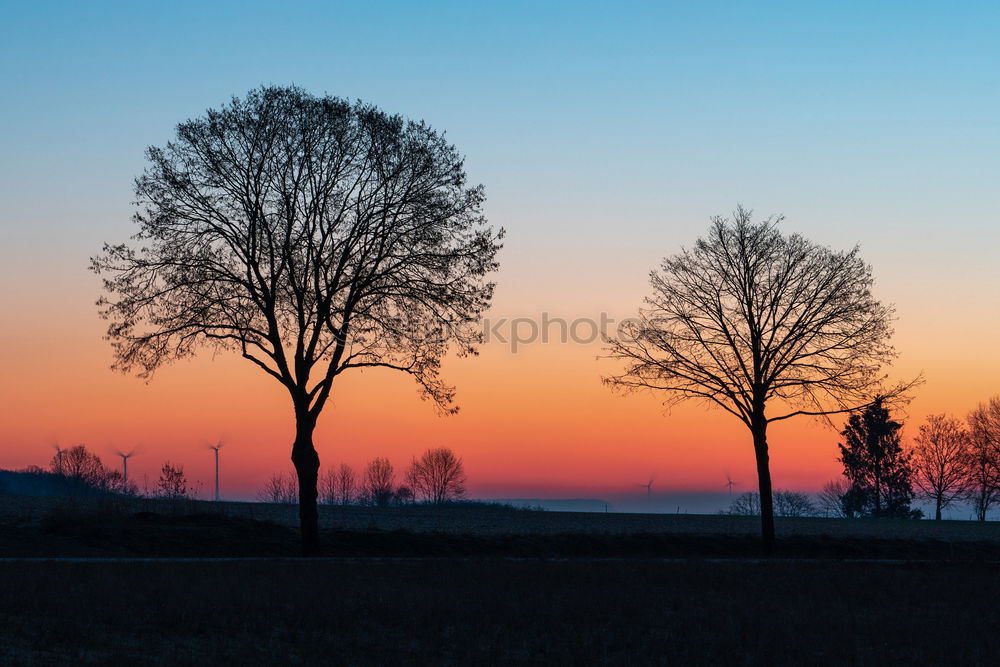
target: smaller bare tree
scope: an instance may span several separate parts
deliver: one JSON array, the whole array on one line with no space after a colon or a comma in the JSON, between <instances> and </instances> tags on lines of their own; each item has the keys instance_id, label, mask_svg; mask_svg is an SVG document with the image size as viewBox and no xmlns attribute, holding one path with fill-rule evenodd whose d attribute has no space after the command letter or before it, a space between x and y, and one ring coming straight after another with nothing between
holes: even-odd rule
<instances>
[{"instance_id":1,"label":"smaller bare tree","mask_svg":"<svg viewBox=\"0 0 1000 667\"><path fill-rule=\"evenodd\" d=\"M296 475L290 473L274 473L265 484L265 485L258 493L258 498L265 502L281 504L293 504L297 501L298 495L298 487Z\"/></svg>"},{"instance_id":2,"label":"smaller bare tree","mask_svg":"<svg viewBox=\"0 0 1000 667\"><path fill-rule=\"evenodd\" d=\"M844 496L848 490L847 485L843 479L836 479L828 482L824 485L819 495L819 504L818 509L825 517L846 517L843 501Z\"/></svg>"},{"instance_id":3,"label":"smaller bare tree","mask_svg":"<svg viewBox=\"0 0 1000 667\"><path fill-rule=\"evenodd\" d=\"M776 515L787 517L801 517L816 515L816 509L812 502L805 493L793 491L779 490L775 494L774 501Z\"/></svg>"},{"instance_id":4,"label":"smaller bare tree","mask_svg":"<svg viewBox=\"0 0 1000 667\"><path fill-rule=\"evenodd\" d=\"M926 423L920 426L919 433L915 440L912 461L915 482L923 497L935 503L935 520L942 519L942 509L963 496L967 487L967 474L969 458L969 438L960 420L942 415L929 415Z\"/></svg>"},{"instance_id":5,"label":"smaller bare tree","mask_svg":"<svg viewBox=\"0 0 1000 667\"><path fill-rule=\"evenodd\" d=\"M322 480L320 487L320 495L322 503L329 504L350 505L356 501L358 492L356 475L352 467L345 463L340 463L339 466L328 468Z\"/></svg>"},{"instance_id":6,"label":"smaller bare tree","mask_svg":"<svg viewBox=\"0 0 1000 667\"><path fill-rule=\"evenodd\" d=\"M378 506L386 506L390 504L393 498L394 486L394 468L387 458L377 457L369 462L365 470L362 492L365 499L368 503Z\"/></svg>"},{"instance_id":7,"label":"smaller bare tree","mask_svg":"<svg viewBox=\"0 0 1000 667\"><path fill-rule=\"evenodd\" d=\"M319 481L318 490L318 499L321 504L332 505L337 503L338 492L337 487L337 472L335 468L328 468L322 477Z\"/></svg>"},{"instance_id":8,"label":"smaller bare tree","mask_svg":"<svg viewBox=\"0 0 1000 667\"><path fill-rule=\"evenodd\" d=\"M448 448L428 449L419 459L414 459L406 475L407 481L418 496L429 502L438 504L464 497L466 478L462 461Z\"/></svg>"},{"instance_id":9,"label":"smaller bare tree","mask_svg":"<svg viewBox=\"0 0 1000 667\"><path fill-rule=\"evenodd\" d=\"M352 467L345 463L341 463L337 471L337 478L338 502L342 505L349 505L356 502L358 492L356 475Z\"/></svg>"},{"instance_id":10,"label":"smaller bare tree","mask_svg":"<svg viewBox=\"0 0 1000 667\"><path fill-rule=\"evenodd\" d=\"M745 492L740 494L732 500L726 513L731 515L746 516L759 516L761 511L760 504L760 495L756 492Z\"/></svg>"},{"instance_id":11,"label":"smaller bare tree","mask_svg":"<svg viewBox=\"0 0 1000 667\"><path fill-rule=\"evenodd\" d=\"M176 500L187 498L189 494L189 490L187 480L182 466L173 466L170 461L166 461L161 468L161 474L157 483L157 495L162 498Z\"/></svg>"},{"instance_id":12,"label":"smaller bare tree","mask_svg":"<svg viewBox=\"0 0 1000 667\"><path fill-rule=\"evenodd\" d=\"M968 415L969 447L969 458L967 474L968 497L976 512L978 520L985 521L990 508L1000 500L1000 396L996 396L978 406Z\"/></svg>"},{"instance_id":13,"label":"smaller bare tree","mask_svg":"<svg viewBox=\"0 0 1000 667\"><path fill-rule=\"evenodd\" d=\"M415 500L415 495L413 489L406 485L401 485L396 490L394 494L394 500L397 505L404 505L413 504Z\"/></svg>"},{"instance_id":14,"label":"smaller bare tree","mask_svg":"<svg viewBox=\"0 0 1000 667\"><path fill-rule=\"evenodd\" d=\"M789 517L798 517L811 516L816 513L816 509L809 497L804 493L778 489L774 493L774 510L776 516ZM751 516L759 516L761 511L760 493L756 492L746 492L736 497L731 503L727 513L732 515Z\"/></svg>"},{"instance_id":15,"label":"smaller bare tree","mask_svg":"<svg viewBox=\"0 0 1000 667\"><path fill-rule=\"evenodd\" d=\"M50 463L50 469L53 473L60 474L68 478L77 480L89 486L96 488L101 488L105 486L108 471L104 466L99 456L88 451L84 445L80 444L67 449L59 451L52 459Z\"/></svg>"}]
</instances>

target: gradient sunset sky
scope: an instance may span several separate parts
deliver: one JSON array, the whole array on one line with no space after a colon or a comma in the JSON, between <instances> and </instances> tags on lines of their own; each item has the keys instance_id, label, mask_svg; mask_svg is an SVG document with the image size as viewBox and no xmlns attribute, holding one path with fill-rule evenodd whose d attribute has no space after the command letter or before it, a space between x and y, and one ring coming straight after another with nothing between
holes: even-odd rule
<instances>
[{"instance_id":1,"label":"gradient sunset sky","mask_svg":"<svg viewBox=\"0 0 1000 667\"><path fill-rule=\"evenodd\" d=\"M488 218L508 230L491 318L631 316L647 293L648 270L707 230L709 216L729 213L739 202L761 215L784 213L783 229L841 249L858 243L875 270L877 296L898 306L896 377L927 376L908 412L907 439L929 412L964 413L1000 390L1000 186L1000 6L995 3L845 2L535 3L199 3L7 3L0 10L0 369L0 468L48 463L52 443L85 443L111 464L114 450L140 447L129 476L154 478L165 458L180 464L209 490L212 441L223 438L223 496L250 498L272 471L290 469L291 416L288 395L271 379L237 358L209 354L165 368L150 384L109 371L111 356L94 303L101 290L87 263L105 241L124 241L132 232L132 180L144 167L143 149L170 140L175 124L262 84L297 84L313 92L363 99L443 129L465 156L471 181L486 184ZM473 497L595 496L629 492L655 474L658 489L723 491L727 472L751 489L755 466L746 428L727 414L692 404L665 414L656 396L616 396L599 379L615 370L596 344L532 344L517 351L494 341L477 357L446 362L445 377L459 387L460 415L439 418L406 377L375 371L342 377L316 435L323 464L388 456L399 468L429 446L452 446L465 460ZM775 486L812 491L839 474L836 430L805 420L775 425L770 436Z\"/></svg>"}]
</instances>

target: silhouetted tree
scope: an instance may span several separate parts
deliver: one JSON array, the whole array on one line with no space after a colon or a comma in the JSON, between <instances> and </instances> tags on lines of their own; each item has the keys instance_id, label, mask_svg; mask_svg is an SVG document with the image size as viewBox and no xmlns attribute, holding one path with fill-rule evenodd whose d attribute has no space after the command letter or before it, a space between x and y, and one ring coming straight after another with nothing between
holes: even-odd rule
<instances>
[{"instance_id":1,"label":"silhouetted tree","mask_svg":"<svg viewBox=\"0 0 1000 667\"><path fill-rule=\"evenodd\" d=\"M747 516L759 516L761 511L760 506L760 494L757 492L744 492L735 497L730 503L727 513L732 515Z\"/></svg>"},{"instance_id":2,"label":"silhouetted tree","mask_svg":"<svg viewBox=\"0 0 1000 667\"><path fill-rule=\"evenodd\" d=\"M50 470L55 473L60 474L68 478L78 480L85 484L94 488L104 488L108 472L104 466L99 456L88 451L83 444L74 446L54 455L50 463Z\"/></svg>"},{"instance_id":3,"label":"silhouetted tree","mask_svg":"<svg viewBox=\"0 0 1000 667\"><path fill-rule=\"evenodd\" d=\"M789 517L801 517L815 515L816 509L805 493L776 489L774 493L774 511L776 516ZM760 496L759 492L744 492L732 500L727 513L732 515L753 516L759 516L761 511Z\"/></svg>"},{"instance_id":4,"label":"silhouetted tree","mask_svg":"<svg viewBox=\"0 0 1000 667\"><path fill-rule=\"evenodd\" d=\"M349 505L355 502L357 493L357 483L355 474L351 466L345 463L340 463L339 466L332 466L327 469L321 488L321 497L323 502L329 504Z\"/></svg>"},{"instance_id":5,"label":"silhouetted tree","mask_svg":"<svg viewBox=\"0 0 1000 667\"><path fill-rule=\"evenodd\" d=\"M175 140L147 152L149 165L136 182L138 230L131 244L109 245L91 262L109 296L100 301L120 371L136 370L146 379L166 361L191 355L204 345L235 351L282 384L290 394L296 425L291 457L298 475L301 530L305 554L319 551L317 489L319 462L312 435L337 377L349 369L379 367L410 373L423 393L445 413L454 411L454 390L439 378L440 360L453 344L460 354L473 353L483 334L474 326L491 301L494 285L484 277L495 269L501 234L488 227L482 214L483 188L468 186L461 156L442 136L421 122L411 122L360 102L352 104L334 97L314 97L295 87L265 87L178 126Z\"/></svg>"},{"instance_id":6,"label":"silhouetted tree","mask_svg":"<svg viewBox=\"0 0 1000 667\"><path fill-rule=\"evenodd\" d=\"M851 415L841 434L845 441L839 445L845 476L850 484L842 500L845 515L852 517L861 516L909 518L919 516L919 510L911 510L910 506L913 496L910 454L903 450L900 440L900 431L902 424L891 419L889 411L880 400Z\"/></svg>"},{"instance_id":7,"label":"silhouetted tree","mask_svg":"<svg viewBox=\"0 0 1000 667\"><path fill-rule=\"evenodd\" d=\"M115 470L106 470L103 482L103 487L110 493L124 496L135 497L139 495L138 485L134 481L130 480L126 481L121 471Z\"/></svg>"},{"instance_id":8,"label":"silhouetted tree","mask_svg":"<svg viewBox=\"0 0 1000 667\"><path fill-rule=\"evenodd\" d=\"M355 473L352 467L345 463L341 463L337 471L337 479L338 499L340 504L345 505L349 505L355 502L357 498L357 481Z\"/></svg>"},{"instance_id":9,"label":"silhouetted tree","mask_svg":"<svg viewBox=\"0 0 1000 667\"><path fill-rule=\"evenodd\" d=\"M819 495L819 508L825 517L845 517L844 502L844 497L847 492L848 488L845 482L840 479L828 481L823 487Z\"/></svg>"},{"instance_id":10,"label":"silhouetted tree","mask_svg":"<svg viewBox=\"0 0 1000 667\"><path fill-rule=\"evenodd\" d=\"M405 505L414 503L415 499L415 495L413 490L409 486L401 485L394 491L394 500L397 505Z\"/></svg>"},{"instance_id":11,"label":"silhouetted tree","mask_svg":"<svg viewBox=\"0 0 1000 667\"><path fill-rule=\"evenodd\" d=\"M298 489L296 476L291 473L273 473L264 486L258 493L258 498L265 502L281 504L295 504L298 494Z\"/></svg>"},{"instance_id":12,"label":"silhouetted tree","mask_svg":"<svg viewBox=\"0 0 1000 667\"><path fill-rule=\"evenodd\" d=\"M390 504L393 498L394 484L394 469L388 459L379 457L370 461L365 470L363 485L363 494L368 503L378 506L386 506Z\"/></svg>"},{"instance_id":13,"label":"silhouetted tree","mask_svg":"<svg viewBox=\"0 0 1000 667\"><path fill-rule=\"evenodd\" d=\"M168 461L163 464L161 470L161 474L157 483L157 495L162 498L175 500L187 498L189 491L186 476L183 470L183 466L174 466Z\"/></svg>"},{"instance_id":14,"label":"silhouetted tree","mask_svg":"<svg viewBox=\"0 0 1000 667\"><path fill-rule=\"evenodd\" d=\"M942 519L942 509L964 496L968 485L969 459L968 435L960 421L943 415L928 415L926 423L920 426L919 433L915 438L911 461L914 473L914 482L924 498L935 502L935 520Z\"/></svg>"},{"instance_id":15,"label":"silhouetted tree","mask_svg":"<svg viewBox=\"0 0 1000 667\"><path fill-rule=\"evenodd\" d=\"M413 459L405 477L416 495L429 502L437 504L460 498L465 494L466 477L461 459L456 456L453 451L447 448L428 449L419 459Z\"/></svg>"},{"instance_id":16,"label":"silhouetted tree","mask_svg":"<svg viewBox=\"0 0 1000 667\"><path fill-rule=\"evenodd\" d=\"M326 472L319 481L318 494L318 501L323 504L331 505L337 503L337 471L335 467L327 467Z\"/></svg>"},{"instance_id":17,"label":"silhouetted tree","mask_svg":"<svg viewBox=\"0 0 1000 667\"><path fill-rule=\"evenodd\" d=\"M772 552L774 541L773 503L767 437L768 424L802 415L824 417L869 405L877 394L900 394L904 386L885 392L883 367L896 356L889 342L893 309L872 296L872 269L860 258L858 247L846 252L834 251L795 234L783 235L777 227L781 217L753 223L750 212L738 207L732 220L714 217L708 234L692 247L664 260L659 270L651 272L652 295L636 320L623 326L622 335L611 343L610 356L627 364L623 374L605 380L619 388L666 390L668 405L693 397L718 406L741 420L752 434L761 500L761 527L765 552Z\"/></svg>"},{"instance_id":18,"label":"silhouetted tree","mask_svg":"<svg viewBox=\"0 0 1000 667\"><path fill-rule=\"evenodd\" d=\"M1000 397L994 397L981 404L968 415L969 453L967 476L968 496L976 512L977 520L985 521L990 508L1000 500Z\"/></svg>"},{"instance_id":19,"label":"silhouetted tree","mask_svg":"<svg viewBox=\"0 0 1000 667\"><path fill-rule=\"evenodd\" d=\"M816 509L812 502L805 493L793 491L777 490L774 495L775 514L778 516L791 517L800 517L811 516L816 513Z\"/></svg>"}]
</instances>

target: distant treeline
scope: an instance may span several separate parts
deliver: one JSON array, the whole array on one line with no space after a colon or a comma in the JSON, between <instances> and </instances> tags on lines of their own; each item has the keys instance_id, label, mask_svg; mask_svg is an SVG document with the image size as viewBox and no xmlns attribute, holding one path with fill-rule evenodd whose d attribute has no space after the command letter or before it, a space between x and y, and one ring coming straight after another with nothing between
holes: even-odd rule
<instances>
[{"instance_id":1,"label":"distant treeline","mask_svg":"<svg viewBox=\"0 0 1000 667\"><path fill-rule=\"evenodd\" d=\"M403 474L401 481L397 479L395 468L386 457L377 457L368 462L359 476L350 465L343 463L329 467L319 481L319 502L331 505L363 505L378 506L401 505L423 502L438 504L460 500L466 495L466 477L462 460L449 448L433 448L424 452L419 459L414 458ZM297 502L299 494L297 478L293 471L274 473L258 494L258 499L267 502L291 504Z\"/></svg>"},{"instance_id":2,"label":"distant treeline","mask_svg":"<svg viewBox=\"0 0 1000 667\"><path fill-rule=\"evenodd\" d=\"M969 502L978 520L985 521L989 510L1000 501L1000 397L994 397L973 409L964 421L945 415L929 415L909 448L903 446L901 436L902 422L892 418L887 407L878 402L850 416L843 430L839 461L843 464L843 478L826 483L815 504L806 494L780 490L774 492L774 513L778 516L820 516L854 518L921 518L924 512L911 506L916 498L933 505L935 519L941 519L943 509L957 502ZM760 494L748 491L733 499L727 513L742 515L760 515Z\"/></svg>"},{"instance_id":3,"label":"distant treeline","mask_svg":"<svg viewBox=\"0 0 1000 667\"><path fill-rule=\"evenodd\" d=\"M138 497L142 495L175 499L189 497L191 491L182 466L175 466L168 461L163 464L160 476L152 490L147 489L145 494L140 493L138 486L121 471L105 466L100 457L87 449L85 445L80 444L66 449L57 448L47 469L34 465L16 471L0 470L0 494L39 496L98 497L105 496Z\"/></svg>"}]
</instances>

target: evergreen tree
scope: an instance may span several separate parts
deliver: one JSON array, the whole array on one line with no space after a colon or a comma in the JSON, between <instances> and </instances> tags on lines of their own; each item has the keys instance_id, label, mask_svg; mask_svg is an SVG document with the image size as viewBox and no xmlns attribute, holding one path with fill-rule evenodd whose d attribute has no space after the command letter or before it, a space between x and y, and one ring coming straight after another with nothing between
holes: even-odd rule
<instances>
[{"instance_id":1,"label":"evergreen tree","mask_svg":"<svg viewBox=\"0 0 1000 667\"><path fill-rule=\"evenodd\" d=\"M881 401L877 401L862 411L852 414L841 434L845 441L839 444L845 477L849 480L850 486L842 498L844 513L848 516L918 518L923 514L918 510L912 510L910 504L913 498L911 456L902 449L900 435L901 423L891 419L889 412Z\"/></svg>"}]
</instances>

